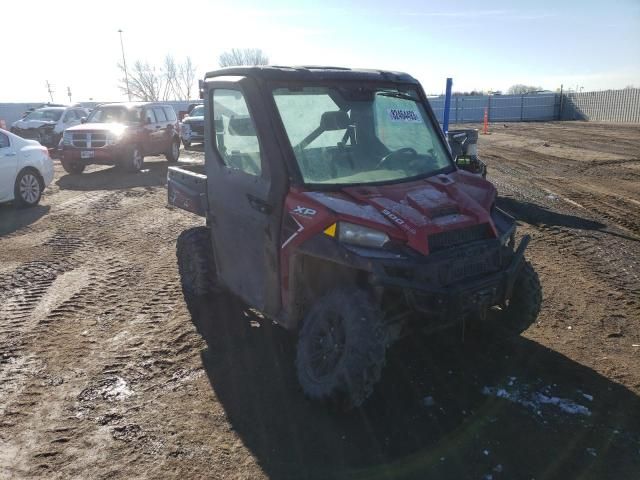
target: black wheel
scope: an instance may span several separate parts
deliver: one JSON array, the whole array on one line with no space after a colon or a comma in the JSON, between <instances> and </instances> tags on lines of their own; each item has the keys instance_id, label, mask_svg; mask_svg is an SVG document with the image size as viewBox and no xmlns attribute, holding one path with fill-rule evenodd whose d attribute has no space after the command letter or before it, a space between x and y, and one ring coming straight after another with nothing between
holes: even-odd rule
<instances>
[{"instance_id":1,"label":"black wheel","mask_svg":"<svg viewBox=\"0 0 640 480\"><path fill-rule=\"evenodd\" d=\"M191 147L191 141L187 140L184 140L183 138L182 142L186 150L187 149Z\"/></svg>"},{"instance_id":2,"label":"black wheel","mask_svg":"<svg viewBox=\"0 0 640 480\"><path fill-rule=\"evenodd\" d=\"M202 296L207 295L216 291L216 279L215 268L209 230L208 228L203 226L193 228L183 231L177 239L176 252L182 288L185 297L190 296Z\"/></svg>"},{"instance_id":3,"label":"black wheel","mask_svg":"<svg viewBox=\"0 0 640 480\"><path fill-rule=\"evenodd\" d=\"M42 191L44 187L43 182L38 172L32 169L25 169L18 174L14 188L14 200L19 207L32 207L37 205L41 199Z\"/></svg>"},{"instance_id":4,"label":"black wheel","mask_svg":"<svg viewBox=\"0 0 640 480\"><path fill-rule=\"evenodd\" d=\"M173 140L170 149L165 153L166 158L169 163L174 163L178 161L180 153L180 143L178 139L174 139L176 140Z\"/></svg>"},{"instance_id":5,"label":"black wheel","mask_svg":"<svg viewBox=\"0 0 640 480\"><path fill-rule=\"evenodd\" d=\"M72 174L80 174L84 171L86 166L84 164L76 162L71 162L63 160L61 163L62 163L63 168L67 173Z\"/></svg>"},{"instance_id":6,"label":"black wheel","mask_svg":"<svg viewBox=\"0 0 640 480\"><path fill-rule=\"evenodd\" d=\"M512 296L506 309L498 320L497 328L503 336L513 336L518 335L526 330L529 326L535 322L541 309L542 295L542 289L538 275L529 261L525 261L515 282Z\"/></svg>"},{"instance_id":7,"label":"black wheel","mask_svg":"<svg viewBox=\"0 0 640 480\"><path fill-rule=\"evenodd\" d=\"M348 407L358 407L368 398L379 379L385 362L386 342L382 312L367 292L354 288L334 290L317 300L304 319L297 343L296 365L298 380L305 394L310 398L316 400L343 400Z\"/></svg>"},{"instance_id":8,"label":"black wheel","mask_svg":"<svg viewBox=\"0 0 640 480\"><path fill-rule=\"evenodd\" d=\"M141 149L137 146L133 146L126 152L123 164L126 171L134 173L139 172L143 168L144 162L144 157Z\"/></svg>"}]
</instances>

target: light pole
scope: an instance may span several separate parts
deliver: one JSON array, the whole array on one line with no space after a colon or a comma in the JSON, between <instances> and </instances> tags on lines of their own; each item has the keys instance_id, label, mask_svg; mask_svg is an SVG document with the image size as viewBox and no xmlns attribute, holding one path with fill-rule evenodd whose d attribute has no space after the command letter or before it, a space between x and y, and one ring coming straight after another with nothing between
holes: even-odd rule
<instances>
[{"instance_id":1,"label":"light pole","mask_svg":"<svg viewBox=\"0 0 640 480\"><path fill-rule=\"evenodd\" d=\"M125 56L122 37L122 32L124 32L120 29L119 28L118 32L120 36L121 48L123 61L123 65L125 76L126 88L127 90L128 100L131 101L131 96L129 86L128 75Z\"/></svg>"}]
</instances>

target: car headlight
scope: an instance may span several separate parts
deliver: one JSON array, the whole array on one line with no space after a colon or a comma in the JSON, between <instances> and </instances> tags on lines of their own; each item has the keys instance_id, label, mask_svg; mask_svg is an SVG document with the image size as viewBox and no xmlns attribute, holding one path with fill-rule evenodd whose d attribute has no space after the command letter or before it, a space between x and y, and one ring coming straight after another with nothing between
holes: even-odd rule
<instances>
[{"instance_id":1,"label":"car headlight","mask_svg":"<svg viewBox=\"0 0 640 480\"><path fill-rule=\"evenodd\" d=\"M344 222L340 222L335 225L335 228L329 227L325 232L333 230L334 236L337 236L338 240L345 243L366 247L375 247L379 248L384 246L390 239L386 233L365 226Z\"/></svg>"},{"instance_id":2,"label":"car headlight","mask_svg":"<svg viewBox=\"0 0 640 480\"><path fill-rule=\"evenodd\" d=\"M71 132L65 131L63 133L62 141L63 145L71 145L72 143L72 136Z\"/></svg>"},{"instance_id":3,"label":"car headlight","mask_svg":"<svg viewBox=\"0 0 640 480\"><path fill-rule=\"evenodd\" d=\"M107 133L106 138L106 144L109 145L114 145L119 142L126 133L126 129L121 129L123 130L110 131Z\"/></svg>"},{"instance_id":4,"label":"car headlight","mask_svg":"<svg viewBox=\"0 0 640 480\"><path fill-rule=\"evenodd\" d=\"M191 127L190 124L186 123L183 123L182 126L182 132L186 134L190 132L191 131Z\"/></svg>"}]
</instances>

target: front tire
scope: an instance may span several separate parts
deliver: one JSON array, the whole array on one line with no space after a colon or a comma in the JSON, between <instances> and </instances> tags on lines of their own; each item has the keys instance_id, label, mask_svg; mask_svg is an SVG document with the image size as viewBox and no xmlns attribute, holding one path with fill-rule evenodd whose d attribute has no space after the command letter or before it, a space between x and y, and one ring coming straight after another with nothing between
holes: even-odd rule
<instances>
[{"instance_id":1,"label":"front tire","mask_svg":"<svg viewBox=\"0 0 640 480\"><path fill-rule=\"evenodd\" d=\"M177 239L176 248L176 253L182 289L185 298L204 296L216 291L216 279L215 268L209 230L206 226L193 228L183 231Z\"/></svg>"},{"instance_id":2,"label":"front tire","mask_svg":"<svg viewBox=\"0 0 640 480\"><path fill-rule=\"evenodd\" d=\"M144 157L141 149L137 146L134 146L129 149L125 155L124 164L125 170L132 173L136 173L140 171L143 167L144 163Z\"/></svg>"},{"instance_id":3,"label":"front tire","mask_svg":"<svg viewBox=\"0 0 640 480\"><path fill-rule=\"evenodd\" d=\"M180 144L179 140L175 139L177 140L173 140L170 149L165 153L166 158L169 163L175 163L178 161L180 153Z\"/></svg>"},{"instance_id":4,"label":"front tire","mask_svg":"<svg viewBox=\"0 0 640 480\"><path fill-rule=\"evenodd\" d=\"M344 401L347 407L358 407L369 397L379 379L385 362L386 340L382 313L370 294L360 289L335 289L317 300L304 319L297 345L296 365L298 380L305 394L313 400L333 400Z\"/></svg>"},{"instance_id":5,"label":"front tire","mask_svg":"<svg viewBox=\"0 0 640 480\"><path fill-rule=\"evenodd\" d=\"M184 146L185 150L186 149L190 148L192 144L191 141L182 139L182 142Z\"/></svg>"},{"instance_id":6,"label":"front tire","mask_svg":"<svg viewBox=\"0 0 640 480\"><path fill-rule=\"evenodd\" d=\"M535 322L541 309L542 295L542 289L538 275L532 265L529 261L525 261L515 282L511 298L501 323L504 328L515 336L525 331L529 326Z\"/></svg>"},{"instance_id":7,"label":"front tire","mask_svg":"<svg viewBox=\"0 0 640 480\"><path fill-rule=\"evenodd\" d=\"M86 166L84 164L76 162L71 162L63 160L61 162L62 165L64 170L68 173L73 175L80 174L84 171Z\"/></svg>"},{"instance_id":8,"label":"front tire","mask_svg":"<svg viewBox=\"0 0 640 480\"><path fill-rule=\"evenodd\" d=\"M42 191L44 187L43 182L38 172L32 169L25 169L18 174L14 188L14 198L18 207L23 208L33 207L37 205L41 199Z\"/></svg>"}]
</instances>

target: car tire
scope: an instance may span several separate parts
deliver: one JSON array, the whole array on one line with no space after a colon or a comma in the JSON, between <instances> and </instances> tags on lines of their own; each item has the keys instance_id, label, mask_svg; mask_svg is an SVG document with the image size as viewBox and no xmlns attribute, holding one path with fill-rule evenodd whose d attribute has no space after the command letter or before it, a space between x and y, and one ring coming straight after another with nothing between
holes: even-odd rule
<instances>
[{"instance_id":1,"label":"car tire","mask_svg":"<svg viewBox=\"0 0 640 480\"><path fill-rule=\"evenodd\" d=\"M166 158L169 163L175 163L178 161L180 154L180 144L179 140L175 139L174 141L173 139L170 149L165 153Z\"/></svg>"},{"instance_id":2,"label":"car tire","mask_svg":"<svg viewBox=\"0 0 640 480\"><path fill-rule=\"evenodd\" d=\"M123 164L125 169L127 172L136 173L140 171L143 167L144 163L144 158L142 150L139 146L131 146L127 151L125 155Z\"/></svg>"},{"instance_id":3,"label":"car tire","mask_svg":"<svg viewBox=\"0 0 640 480\"><path fill-rule=\"evenodd\" d=\"M35 207L40 201L44 187L44 183L39 173L30 167L21 171L16 178L14 189L14 200L17 206L21 208Z\"/></svg>"},{"instance_id":4,"label":"car tire","mask_svg":"<svg viewBox=\"0 0 640 480\"><path fill-rule=\"evenodd\" d=\"M186 149L190 148L192 144L191 141L182 139L182 142L185 149Z\"/></svg>"},{"instance_id":5,"label":"car tire","mask_svg":"<svg viewBox=\"0 0 640 480\"><path fill-rule=\"evenodd\" d=\"M369 293L356 288L334 289L316 301L305 317L298 338L296 357L296 368L298 380L306 396L314 400L323 400L336 401L346 408L358 407L369 397L375 384L379 381L384 364L387 344L382 312Z\"/></svg>"},{"instance_id":6,"label":"car tire","mask_svg":"<svg viewBox=\"0 0 640 480\"><path fill-rule=\"evenodd\" d=\"M204 227L195 227L184 231L179 235L176 245L176 253L182 289L185 296L204 296L217 291L216 273L209 229Z\"/></svg>"},{"instance_id":7,"label":"car tire","mask_svg":"<svg viewBox=\"0 0 640 480\"><path fill-rule=\"evenodd\" d=\"M84 164L76 162L71 162L63 160L61 162L63 168L67 173L72 174L82 174L86 167Z\"/></svg>"}]
</instances>

